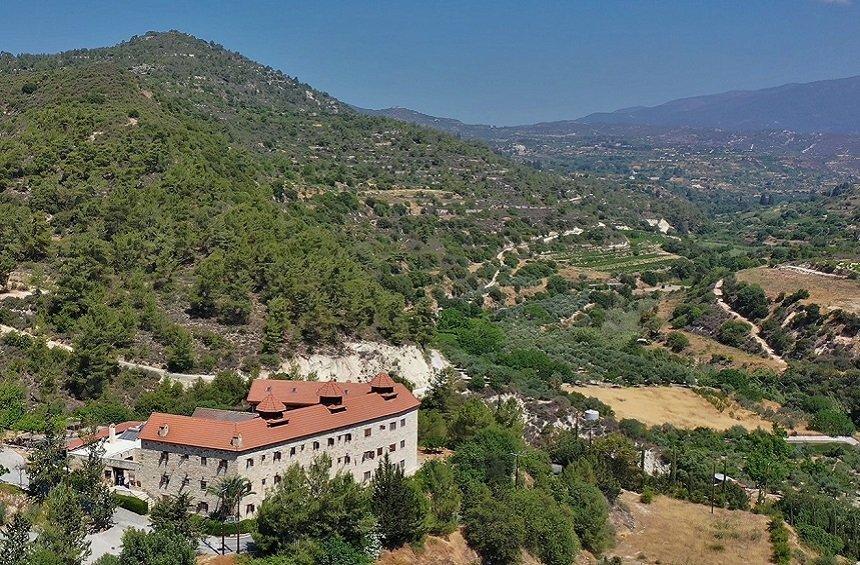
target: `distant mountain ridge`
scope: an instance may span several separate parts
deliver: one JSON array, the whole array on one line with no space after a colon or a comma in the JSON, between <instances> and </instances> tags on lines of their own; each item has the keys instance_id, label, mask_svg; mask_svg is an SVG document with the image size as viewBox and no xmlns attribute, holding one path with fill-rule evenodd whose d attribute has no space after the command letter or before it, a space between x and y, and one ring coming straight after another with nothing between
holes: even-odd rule
<instances>
[{"instance_id":1,"label":"distant mountain ridge","mask_svg":"<svg viewBox=\"0 0 860 565\"><path fill-rule=\"evenodd\" d=\"M716 94L677 99L652 107L639 106L608 112L591 114L575 121L588 124L616 124L715 128L742 131L786 129L804 133L819 132L855 134L860 133L860 76L804 83L794 83L758 90L739 90Z\"/></svg>"},{"instance_id":2,"label":"distant mountain ridge","mask_svg":"<svg viewBox=\"0 0 860 565\"><path fill-rule=\"evenodd\" d=\"M598 113L572 120L563 120L511 126L468 124L456 119L429 115L402 107L371 110L354 108L361 113L392 118L465 137L483 140L502 153L515 154L518 146L531 143L557 144L572 140L619 143L639 143L660 147L689 147L755 151L765 154L793 156L810 165L856 176L860 174L860 76L848 78L788 85L753 91L738 91L675 100L655 107L638 106L605 113Z\"/></svg>"},{"instance_id":3,"label":"distant mountain ridge","mask_svg":"<svg viewBox=\"0 0 860 565\"><path fill-rule=\"evenodd\" d=\"M860 134L860 75L852 77L804 83L794 83L758 90L736 90L723 93L677 99L655 106L635 106L614 111L594 113L574 120L561 120L510 126L497 126L481 124L467 124L457 119L433 116L403 107L396 107L374 110L355 107L357 111L369 115L384 116L441 130L485 139L508 135L512 132L533 133L595 131L580 125L651 126L665 128L696 128L732 130L745 132L767 130L789 130L802 133Z\"/></svg>"}]
</instances>

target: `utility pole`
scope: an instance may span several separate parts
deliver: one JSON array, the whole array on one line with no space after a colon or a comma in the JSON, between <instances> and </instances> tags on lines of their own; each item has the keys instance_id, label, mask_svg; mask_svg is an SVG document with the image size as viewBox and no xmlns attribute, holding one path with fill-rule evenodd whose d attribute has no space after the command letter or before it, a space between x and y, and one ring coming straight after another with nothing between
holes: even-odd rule
<instances>
[{"instance_id":1,"label":"utility pole","mask_svg":"<svg viewBox=\"0 0 860 565\"><path fill-rule=\"evenodd\" d=\"M712 461L712 466L713 472L712 470L711 491L711 514L714 514L714 500L715 490L716 468L716 460ZM725 481L725 477L723 477L723 481Z\"/></svg>"}]
</instances>

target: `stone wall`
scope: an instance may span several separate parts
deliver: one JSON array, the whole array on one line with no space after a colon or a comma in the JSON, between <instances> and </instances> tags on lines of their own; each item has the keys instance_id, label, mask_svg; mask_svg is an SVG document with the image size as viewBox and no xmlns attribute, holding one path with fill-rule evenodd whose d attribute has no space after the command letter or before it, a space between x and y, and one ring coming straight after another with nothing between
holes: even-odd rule
<instances>
[{"instance_id":1,"label":"stone wall","mask_svg":"<svg viewBox=\"0 0 860 565\"><path fill-rule=\"evenodd\" d=\"M417 470L417 408L401 414L364 422L359 425L245 452L232 452L174 445L143 440L139 458L140 470L136 475L142 489L155 500L167 495L174 496L184 489L195 498L195 506L201 514L214 511L218 500L206 492L206 488L226 476L239 474L249 479L254 493L243 500L239 514L243 519L254 514L268 491L276 485L287 468L296 463L307 468L316 457L324 453L332 459L332 474L339 471L350 472L359 483L369 480L384 455L388 453L392 463L402 465L409 476Z\"/></svg>"}]
</instances>

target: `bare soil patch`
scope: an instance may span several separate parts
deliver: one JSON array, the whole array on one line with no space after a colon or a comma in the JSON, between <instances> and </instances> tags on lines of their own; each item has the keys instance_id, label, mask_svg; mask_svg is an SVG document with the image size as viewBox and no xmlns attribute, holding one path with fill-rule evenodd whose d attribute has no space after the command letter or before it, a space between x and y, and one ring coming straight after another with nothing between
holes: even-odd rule
<instances>
[{"instance_id":1,"label":"bare soil patch","mask_svg":"<svg viewBox=\"0 0 860 565\"><path fill-rule=\"evenodd\" d=\"M810 297L802 302L807 303L816 303L826 310L840 309L860 315L860 281L854 280L829 277L792 270L763 267L758 267L738 272L736 276L738 280L752 284L756 284L762 287L768 297L772 299L781 293L788 295L799 289L805 289L810 293Z\"/></svg>"},{"instance_id":2,"label":"bare soil patch","mask_svg":"<svg viewBox=\"0 0 860 565\"><path fill-rule=\"evenodd\" d=\"M418 548L406 546L393 551L383 551L376 563L380 565L441 565L445 564L458 565L469 565L480 562L480 558L475 551L468 547L461 531L456 531L444 538L432 536L427 537L422 547Z\"/></svg>"},{"instance_id":3,"label":"bare soil patch","mask_svg":"<svg viewBox=\"0 0 860 565\"><path fill-rule=\"evenodd\" d=\"M564 389L597 398L608 405L614 410L617 419L634 418L650 426L668 423L679 428L692 429L698 427L706 427L718 430L725 430L738 425L750 430L761 428L767 430L772 429L772 423L730 401L727 407L721 411L705 398L689 388L664 386L615 388L608 386L576 386L564 385Z\"/></svg>"}]
</instances>

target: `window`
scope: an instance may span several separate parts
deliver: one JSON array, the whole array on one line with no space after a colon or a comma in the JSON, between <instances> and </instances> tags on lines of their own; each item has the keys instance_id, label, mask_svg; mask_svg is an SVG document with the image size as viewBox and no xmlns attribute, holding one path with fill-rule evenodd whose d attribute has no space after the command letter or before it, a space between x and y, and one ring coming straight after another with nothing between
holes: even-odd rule
<instances>
[{"instance_id":1,"label":"window","mask_svg":"<svg viewBox=\"0 0 860 565\"><path fill-rule=\"evenodd\" d=\"M368 428L364 430L364 437L371 437L372 433L372 429L370 428Z\"/></svg>"},{"instance_id":2,"label":"window","mask_svg":"<svg viewBox=\"0 0 860 565\"><path fill-rule=\"evenodd\" d=\"M328 438L327 443L328 446L334 446L335 442L334 438Z\"/></svg>"},{"instance_id":3,"label":"window","mask_svg":"<svg viewBox=\"0 0 860 565\"><path fill-rule=\"evenodd\" d=\"M273 453L273 461L280 461L281 459L281 452L279 451Z\"/></svg>"},{"instance_id":4,"label":"window","mask_svg":"<svg viewBox=\"0 0 860 565\"><path fill-rule=\"evenodd\" d=\"M371 471L367 471L365 472L364 473L363 480L365 481L369 481L371 478Z\"/></svg>"},{"instance_id":5,"label":"window","mask_svg":"<svg viewBox=\"0 0 860 565\"><path fill-rule=\"evenodd\" d=\"M208 503L204 502L199 502L197 505L197 512L201 514L207 514L209 510Z\"/></svg>"},{"instance_id":6,"label":"window","mask_svg":"<svg viewBox=\"0 0 860 565\"><path fill-rule=\"evenodd\" d=\"M351 442L352 438L352 434L351 433L347 433L344 437L346 442Z\"/></svg>"},{"instance_id":7,"label":"window","mask_svg":"<svg viewBox=\"0 0 860 565\"><path fill-rule=\"evenodd\" d=\"M261 463L265 462L266 458L266 455L264 454L262 455L261 456Z\"/></svg>"},{"instance_id":8,"label":"window","mask_svg":"<svg viewBox=\"0 0 860 565\"><path fill-rule=\"evenodd\" d=\"M377 455L381 456L384 448L380 447L378 448L377 449Z\"/></svg>"},{"instance_id":9,"label":"window","mask_svg":"<svg viewBox=\"0 0 860 565\"><path fill-rule=\"evenodd\" d=\"M111 477L111 471L110 469L106 469L104 472L105 477L106 479L110 479Z\"/></svg>"},{"instance_id":10,"label":"window","mask_svg":"<svg viewBox=\"0 0 860 565\"><path fill-rule=\"evenodd\" d=\"M380 424L379 429L382 431L384 431L386 428L385 424Z\"/></svg>"},{"instance_id":11,"label":"window","mask_svg":"<svg viewBox=\"0 0 860 565\"><path fill-rule=\"evenodd\" d=\"M254 462L253 458L250 458L246 460L246 469L254 466Z\"/></svg>"},{"instance_id":12,"label":"window","mask_svg":"<svg viewBox=\"0 0 860 565\"><path fill-rule=\"evenodd\" d=\"M367 460L373 460L375 457L374 451L370 450L363 453L362 458L362 462L366 461Z\"/></svg>"},{"instance_id":13,"label":"window","mask_svg":"<svg viewBox=\"0 0 860 565\"><path fill-rule=\"evenodd\" d=\"M281 481L281 476L276 474L274 477L274 484L278 485Z\"/></svg>"},{"instance_id":14,"label":"window","mask_svg":"<svg viewBox=\"0 0 860 565\"><path fill-rule=\"evenodd\" d=\"M350 454L349 456L348 454L344 456L344 463L346 464L350 464L351 460Z\"/></svg>"},{"instance_id":15,"label":"window","mask_svg":"<svg viewBox=\"0 0 860 565\"><path fill-rule=\"evenodd\" d=\"M396 443L395 445L394 443L389 445L389 452L393 452L396 451Z\"/></svg>"},{"instance_id":16,"label":"window","mask_svg":"<svg viewBox=\"0 0 860 565\"><path fill-rule=\"evenodd\" d=\"M207 484L208 484L206 480L201 480L200 482L200 486L201 490L205 491L207 488Z\"/></svg>"},{"instance_id":17,"label":"window","mask_svg":"<svg viewBox=\"0 0 860 565\"><path fill-rule=\"evenodd\" d=\"M290 455L291 457L296 455L296 447L291 447L290 450Z\"/></svg>"},{"instance_id":18,"label":"window","mask_svg":"<svg viewBox=\"0 0 860 565\"><path fill-rule=\"evenodd\" d=\"M400 443L400 447L401 449L405 448L405 440L401 440Z\"/></svg>"},{"instance_id":19,"label":"window","mask_svg":"<svg viewBox=\"0 0 860 565\"><path fill-rule=\"evenodd\" d=\"M187 454L182 454L180 457L180 464L188 460L189 459L189 455Z\"/></svg>"},{"instance_id":20,"label":"window","mask_svg":"<svg viewBox=\"0 0 860 565\"><path fill-rule=\"evenodd\" d=\"M314 450L318 450L320 446L320 444L318 441L314 441L313 444L313 448Z\"/></svg>"},{"instance_id":21,"label":"window","mask_svg":"<svg viewBox=\"0 0 860 565\"><path fill-rule=\"evenodd\" d=\"M267 479L265 478L264 477L261 481L262 486L265 487L267 483Z\"/></svg>"},{"instance_id":22,"label":"window","mask_svg":"<svg viewBox=\"0 0 860 565\"><path fill-rule=\"evenodd\" d=\"M201 456L200 458L200 462L201 466L207 466L207 461L208 463L207 457Z\"/></svg>"},{"instance_id":23,"label":"window","mask_svg":"<svg viewBox=\"0 0 860 565\"><path fill-rule=\"evenodd\" d=\"M397 429L397 423L398 422L394 421L389 424L389 429L393 431Z\"/></svg>"},{"instance_id":24,"label":"window","mask_svg":"<svg viewBox=\"0 0 860 565\"><path fill-rule=\"evenodd\" d=\"M255 505L253 504L247 504L246 507L245 514L248 515L253 514L255 510Z\"/></svg>"},{"instance_id":25,"label":"window","mask_svg":"<svg viewBox=\"0 0 860 565\"><path fill-rule=\"evenodd\" d=\"M168 462L169 458L169 453L166 451L162 451L160 455L159 464L165 463L166 464Z\"/></svg>"},{"instance_id":26,"label":"window","mask_svg":"<svg viewBox=\"0 0 860 565\"><path fill-rule=\"evenodd\" d=\"M406 425L406 419L404 418L400 420L400 423L401 427L405 427Z\"/></svg>"},{"instance_id":27,"label":"window","mask_svg":"<svg viewBox=\"0 0 860 565\"><path fill-rule=\"evenodd\" d=\"M228 466L228 461L223 459L219 461L218 471L226 471Z\"/></svg>"},{"instance_id":28,"label":"window","mask_svg":"<svg viewBox=\"0 0 860 565\"><path fill-rule=\"evenodd\" d=\"M399 465L402 468L400 469L405 469L405 460L400 460Z\"/></svg>"}]
</instances>

